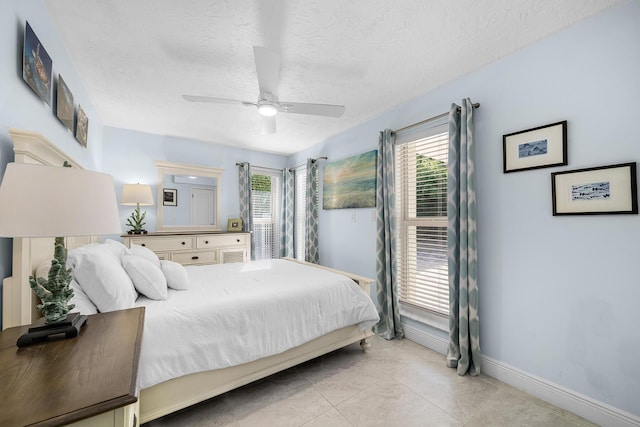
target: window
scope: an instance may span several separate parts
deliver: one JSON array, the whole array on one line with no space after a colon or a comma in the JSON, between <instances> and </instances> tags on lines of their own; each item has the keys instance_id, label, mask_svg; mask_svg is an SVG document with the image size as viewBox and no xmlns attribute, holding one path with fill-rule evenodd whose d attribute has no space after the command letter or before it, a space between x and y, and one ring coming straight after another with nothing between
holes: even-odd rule
<instances>
[{"instance_id":1,"label":"window","mask_svg":"<svg viewBox=\"0 0 640 427\"><path fill-rule=\"evenodd\" d=\"M448 126L441 121L428 123L421 129L412 131L410 135L397 134L395 151L396 165L396 201L398 234L397 245L399 292L399 298L404 314L413 317L417 313L420 320L436 318L437 326L443 326L442 319L449 316L449 303L447 241L447 173L448 151Z\"/></svg>"},{"instance_id":2,"label":"window","mask_svg":"<svg viewBox=\"0 0 640 427\"><path fill-rule=\"evenodd\" d=\"M275 258L279 258L280 224L280 215L282 195L281 188L281 176L279 171L254 167L251 174L251 195L252 203L251 212L253 223L254 255L256 260L261 260Z\"/></svg>"}]
</instances>

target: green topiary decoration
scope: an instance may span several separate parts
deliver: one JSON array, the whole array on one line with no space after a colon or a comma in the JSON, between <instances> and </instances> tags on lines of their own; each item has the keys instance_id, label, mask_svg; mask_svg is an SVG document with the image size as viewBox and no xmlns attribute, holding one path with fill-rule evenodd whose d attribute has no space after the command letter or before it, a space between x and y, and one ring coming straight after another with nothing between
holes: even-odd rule
<instances>
[{"instance_id":1,"label":"green topiary decoration","mask_svg":"<svg viewBox=\"0 0 640 427\"><path fill-rule=\"evenodd\" d=\"M143 231L143 227L146 223L144 220L146 215L146 211L141 213L139 206L138 206L131 215L131 217L127 219L126 225L133 228L132 229L133 232L139 232Z\"/></svg>"},{"instance_id":2,"label":"green topiary decoration","mask_svg":"<svg viewBox=\"0 0 640 427\"><path fill-rule=\"evenodd\" d=\"M42 303L37 305L37 309L44 317L46 323L50 323L65 320L69 311L73 309L76 305L68 303L74 294L69 285L71 278L71 269L66 269L67 251L64 245L64 238L60 237L56 237L54 255L47 279L40 277L35 279L31 275L29 281L31 287L39 298L41 299Z\"/></svg>"}]
</instances>

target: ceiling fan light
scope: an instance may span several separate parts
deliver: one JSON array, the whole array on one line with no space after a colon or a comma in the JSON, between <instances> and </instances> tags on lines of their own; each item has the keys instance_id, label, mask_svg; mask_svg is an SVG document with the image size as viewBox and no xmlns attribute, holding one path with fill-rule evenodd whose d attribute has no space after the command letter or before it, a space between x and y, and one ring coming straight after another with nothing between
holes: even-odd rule
<instances>
[{"instance_id":1,"label":"ceiling fan light","mask_svg":"<svg viewBox=\"0 0 640 427\"><path fill-rule=\"evenodd\" d=\"M272 117L276 115L278 111L277 107L274 105L267 103L262 103L257 106L258 112L261 115L267 117Z\"/></svg>"}]
</instances>

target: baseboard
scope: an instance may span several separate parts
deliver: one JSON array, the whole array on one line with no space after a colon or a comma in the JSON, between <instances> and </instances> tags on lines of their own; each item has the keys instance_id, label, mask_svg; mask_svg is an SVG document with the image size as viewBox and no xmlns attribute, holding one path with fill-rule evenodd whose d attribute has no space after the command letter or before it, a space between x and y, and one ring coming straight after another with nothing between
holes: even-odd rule
<instances>
[{"instance_id":1,"label":"baseboard","mask_svg":"<svg viewBox=\"0 0 640 427\"><path fill-rule=\"evenodd\" d=\"M547 402L571 412L599 425L610 427L623 427L640 426L640 417L634 415L561 386L550 382L486 356L482 357L482 372L503 382L526 392Z\"/></svg>"},{"instance_id":2,"label":"baseboard","mask_svg":"<svg viewBox=\"0 0 640 427\"><path fill-rule=\"evenodd\" d=\"M417 343L441 354L446 355L448 347L448 341L443 339L442 338L406 324L402 323L405 338Z\"/></svg>"},{"instance_id":3,"label":"baseboard","mask_svg":"<svg viewBox=\"0 0 640 427\"><path fill-rule=\"evenodd\" d=\"M610 427L640 427L640 417L634 415L540 378L487 356L482 356L482 368L483 373L530 394L556 406L571 412L599 425ZM403 324L406 338L442 354L446 354L448 342L439 337L409 325Z\"/></svg>"}]
</instances>

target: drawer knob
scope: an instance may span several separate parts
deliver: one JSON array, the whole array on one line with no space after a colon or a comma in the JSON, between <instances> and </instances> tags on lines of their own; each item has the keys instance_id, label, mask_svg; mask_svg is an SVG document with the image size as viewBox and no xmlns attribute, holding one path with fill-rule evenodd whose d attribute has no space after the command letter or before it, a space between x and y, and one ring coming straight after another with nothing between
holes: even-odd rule
<instances>
[{"instance_id":1,"label":"drawer knob","mask_svg":"<svg viewBox=\"0 0 640 427\"><path fill-rule=\"evenodd\" d=\"M236 239L239 244L240 240L241 239Z\"/></svg>"},{"instance_id":2,"label":"drawer knob","mask_svg":"<svg viewBox=\"0 0 640 427\"><path fill-rule=\"evenodd\" d=\"M140 245L144 247L147 245L144 243L143 243Z\"/></svg>"},{"instance_id":3,"label":"drawer knob","mask_svg":"<svg viewBox=\"0 0 640 427\"><path fill-rule=\"evenodd\" d=\"M183 245L185 245L187 243L183 241L183 242L180 243Z\"/></svg>"},{"instance_id":4,"label":"drawer knob","mask_svg":"<svg viewBox=\"0 0 640 427\"><path fill-rule=\"evenodd\" d=\"M209 241L207 240L206 239L205 244L209 244Z\"/></svg>"},{"instance_id":5,"label":"drawer knob","mask_svg":"<svg viewBox=\"0 0 640 427\"><path fill-rule=\"evenodd\" d=\"M198 260L199 258L199 256L192 256L191 259L194 260Z\"/></svg>"}]
</instances>

